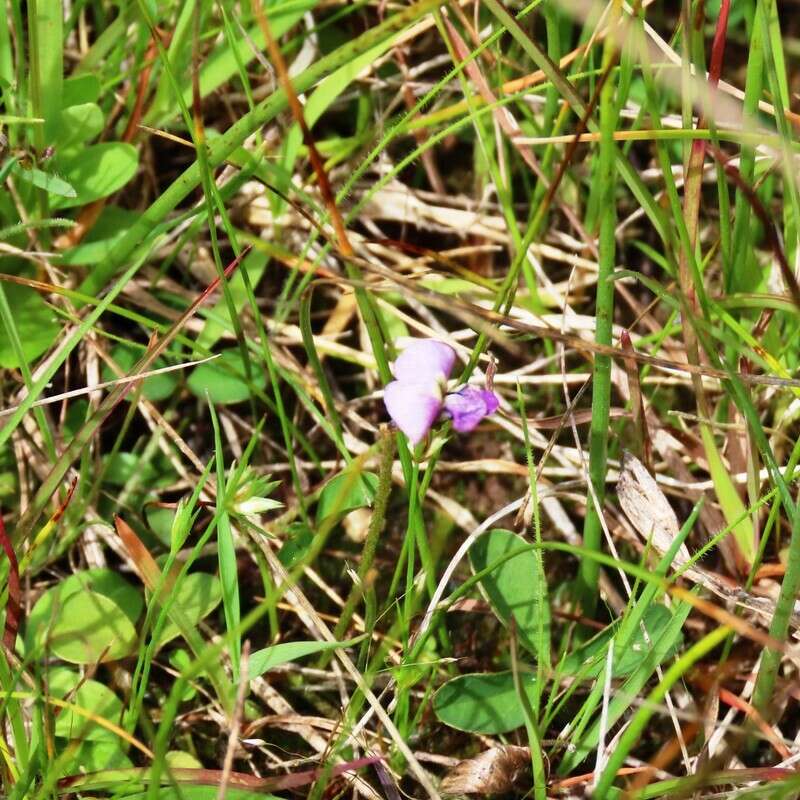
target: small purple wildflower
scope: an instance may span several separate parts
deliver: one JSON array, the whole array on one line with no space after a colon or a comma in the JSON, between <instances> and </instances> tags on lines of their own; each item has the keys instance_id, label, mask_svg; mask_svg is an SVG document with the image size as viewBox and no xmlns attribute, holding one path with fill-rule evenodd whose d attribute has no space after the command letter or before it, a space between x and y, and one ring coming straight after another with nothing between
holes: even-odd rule
<instances>
[{"instance_id":1,"label":"small purple wildflower","mask_svg":"<svg viewBox=\"0 0 800 800\"><path fill-rule=\"evenodd\" d=\"M453 419L454 428L461 433L473 430L483 418L494 412L500 403L494 392L467 386L457 392L445 395L446 385L455 364L455 351L447 344L434 340L417 339L410 342L392 366L395 379L384 388L384 401L389 415L414 445L422 440L443 410Z\"/></svg>"},{"instance_id":2,"label":"small purple wildflower","mask_svg":"<svg viewBox=\"0 0 800 800\"><path fill-rule=\"evenodd\" d=\"M403 431L414 446L423 439L441 412L442 404L441 390L428 384L404 383L400 381L393 381L386 386L384 392L384 400L388 413L399 429Z\"/></svg>"},{"instance_id":3,"label":"small purple wildflower","mask_svg":"<svg viewBox=\"0 0 800 800\"><path fill-rule=\"evenodd\" d=\"M467 386L459 391L447 395L444 400L444 411L453 419L453 426L456 431L463 433L472 431L484 418L497 410L499 403L497 396L492 391L479 389L471 386Z\"/></svg>"},{"instance_id":4,"label":"small purple wildflower","mask_svg":"<svg viewBox=\"0 0 800 800\"><path fill-rule=\"evenodd\" d=\"M392 372L397 380L404 383L424 384L429 382L433 384L444 383L448 380L455 364L456 354L452 347L440 341L428 339L415 339L408 344L392 366Z\"/></svg>"}]
</instances>

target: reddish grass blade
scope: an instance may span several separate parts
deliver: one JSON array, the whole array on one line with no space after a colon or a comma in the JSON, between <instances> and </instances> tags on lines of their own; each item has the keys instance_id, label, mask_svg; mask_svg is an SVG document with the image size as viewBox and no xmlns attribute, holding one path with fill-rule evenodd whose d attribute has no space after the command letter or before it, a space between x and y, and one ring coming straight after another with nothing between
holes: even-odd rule
<instances>
[{"instance_id":1,"label":"reddish grass blade","mask_svg":"<svg viewBox=\"0 0 800 800\"><path fill-rule=\"evenodd\" d=\"M228 788L242 789L260 792L270 792L283 791L308 785L323 776L335 777L382 761L382 756L368 756L332 766L321 767L281 776L261 778L239 772L229 772L226 784ZM113 770L64 777L59 782L59 790L87 790L93 787L105 787L123 782L137 781L148 782L149 768L135 769ZM174 768L169 771L169 776L164 776L164 780L183 785L208 786L220 786L223 775L222 770L194 768Z\"/></svg>"},{"instance_id":2,"label":"reddish grass blade","mask_svg":"<svg viewBox=\"0 0 800 800\"><path fill-rule=\"evenodd\" d=\"M161 579L161 570L149 551L129 525L119 516L115 516L115 528L131 559L134 563L144 584L150 592L155 592ZM169 590L165 585L163 591Z\"/></svg>"},{"instance_id":3,"label":"reddish grass blade","mask_svg":"<svg viewBox=\"0 0 800 800\"><path fill-rule=\"evenodd\" d=\"M261 0L255 0L254 10L263 33L269 54L281 84L284 89L292 115L302 131L303 140L309 151L309 158L318 180L321 192L339 242L339 250L345 258L351 258L355 253L348 237L344 220L338 209L333 191L326 173L323 160L317 148L312 135L305 120L302 106L293 87L283 55L274 39L262 5Z\"/></svg>"},{"instance_id":4,"label":"reddish grass blade","mask_svg":"<svg viewBox=\"0 0 800 800\"><path fill-rule=\"evenodd\" d=\"M720 4L720 8L712 46L711 56L709 68L709 81L712 87L716 88L720 80L727 36L727 30L730 7L730 0L722 0Z\"/></svg>"},{"instance_id":5,"label":"reddish grass blade","mask_svg":"<svg viewBox=\"0 0 800 800\"><path fill-rule=\"evenodd\" d=\"M745 714L759 729L767 740L768 740L782 760L790 758L791 753L785 745L778 737L767 722L755 707L745 700L729 690L724 688L719 688L719 699L729 706L733 707Z\"/></svg>"},{"instance_id":6,"label":"reddish grass blade","mask_svg":"<svg viewBox=\"0 0 800 800\"><path fill-rule=\"evenodd\" d=\"M3 642L8 649L13 650L21 618L21 591L19 566L16 555L6 531L1 511L0 513L0 542L9 562L8 591L8 600L6 606L6 616Z\"/></svg>"}]
</instances>

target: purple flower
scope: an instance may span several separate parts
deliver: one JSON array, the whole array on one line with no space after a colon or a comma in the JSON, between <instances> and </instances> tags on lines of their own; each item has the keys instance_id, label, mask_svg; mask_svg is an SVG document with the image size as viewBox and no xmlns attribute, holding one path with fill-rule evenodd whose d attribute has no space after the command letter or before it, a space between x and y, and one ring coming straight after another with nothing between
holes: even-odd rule
<instances>
[{"instance_id":1,"label":"purple flower","mask_svg":"<svg viewBox=\"0 0 800 800\"><path fill-rule=\"evenodd\" d=\"M404 383L423 384L427 383L436 384L444 384L449 378L455 363L456 355L452 347L442 342L434 340L415 339L408 344L392 366L392 372L397 380Z\"/></svg>"},{"instance_id":2,"label":"purple flower","mask_svg":"<svg viewBox=\"0 0 800 800\"><path fill-rule=\"evenodd\" d=\"M415 339L410 342L392 366L395 379L384 388L384 401L389 415L414 445L423 439L443 409L453 420L455 429L460 432L470 432L482 419L495 411L500 403L493 392L467 386L456 393L445 395L446 385L455 364L455 351L447 344L434 340Z\"/></svg>"},{"instance_id":3,"label":"purple flower","mask_svg":"<svg viewBox=\"0 0 800 800\"><path fill-rule=\"evenodd\" d=\"M403 431L414 446L423 439L441 412L443 402L440 388L438 392L428 384L405 383L400 381L393 381L386 386L384 392L384 400L388 413L399 429Z\"/></svg>"},{"instance_id":4,"label":"purple flower","mask_svg":"<svg viewBox=\"0 0 800 800\"><path fill-rule=\"evenodd\" d=\"M500 403L494 392L487 390L482 390L471 386L467 386L459 391L447 395L444 400L444 410L452 419L455 430L459 432L470 432L485 418L496 411Z\"/></svg>"}]
</instances>

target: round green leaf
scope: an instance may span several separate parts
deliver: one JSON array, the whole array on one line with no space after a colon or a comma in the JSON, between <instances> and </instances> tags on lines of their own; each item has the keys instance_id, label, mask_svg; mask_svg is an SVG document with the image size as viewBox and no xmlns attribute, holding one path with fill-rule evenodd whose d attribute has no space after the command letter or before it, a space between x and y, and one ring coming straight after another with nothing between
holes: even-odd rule
<instances>
[{"instance_id":1,"label":"round green leaf","mask_svg":"<svg viewBox=\"0 0 800 800\"><path fill-rule=\"evenodd\" d=\"M170 769L202 769L202 765L194 756L189 753L181 751L168 751L165 755L165 760Z\"/></svg>"},{"instance_id":2,"label":"round green leaf","mask_svg":"<svg viewBox=\"0 0 800 800\"><path fill-rule=\"evenodd\" d=\"M316 519L318 524L332 517L339 519L355 509L371 506L377 489L378 481L377 475L370 472L356 473L351 470L345 470L327 483L321 491L317 507Z\"/></svg>"},{"instance_id":3,"label":"round green leaf","mask_svg":"<svg viewBox=\"0 0 800 800\"><path fill-rule=\"evenodd\" d=\"M107 259L112 252L115 246L126 234L132 225L139 219L140 215L130 210L114 205L109 205L104 208L96 222L86 236L79 244L64 251L58 257L58 263L62 264L87 266L97 264Z\"/></svg>"},{"instance_id":4,"label":"round green leaf","mask_svg":"<svg viewBox=\"0 0 800 800\"><path fill-rule=\"evenodd\" d=\"M96 680L82 680L81 676L66 667L57 667L47 671L48 693L55 698L67 698L70 703L93 716L102 718L114 724L119 724L123 706L122 701L108 688ZM93 741L108 741L118 743L118 736L113 732L98 724L87 716L67 708L62 708L55 719L55 735L67 739L87 739Z\"/></svg>"},{"instance_id":5,"label":"round green leaf","mask_svg":"<svg viewBox=\"0 0 800 800\"><path fill-rule=\"evenodd\" d=\"M185 576L178 585L173 602L181 612L184 619L191 625L195 625L215 609L221 601L221 589L219 580L212 574L197 572ZM159 646L162 646L181 633L180 629L172 620L168 620L159 638Z\"/></svg>"},{"instance_id":6,"label":"round green leaf","mask_svg":"<svg viewBox=\"0 0 800 800\"><path fill-rule=\"evenodd\" d=\"M76 196L72 198L58 197L51 197L53 208L66 208L86 204L110 195L119 190L134 177L138 167L138 152L132 145L121 142L107 142L84 147L72 155L56 156L56 172L75 189Z\"/></svg>"},{"instance_id":7,"label":"round green leaf","mask_svg":"<svg viewBox=\"0 0 800 800\"><path fill-rule=\"evenodd\" d=\"M93 73L86 72L65 79L63 83L62 98L64 108L79 104L94 102L99 99L102 88L99 78Z\"/></svg>"},{"instance_id":8,"label":"round green leaf","mask_svg":"<svg viewBox=\"0 0 800 800\"><path fill-rule=\"evenodd\" d=\"M27 363L31 362L43 353L53 344L60 330L54 314L36 291L26 286L4 283L3 289L13 314L13 319L21 344L21 349ZM0 322L0 368L15 369L21 366L4 324Z\"/></svg>"},{"instance_id":9,"label":"round green leaf","mask_svg":"<svg viewBox=\"0 0 800 800\"><path fill-rule=\"evenodd\" d=\"M77 746L68 761L61 766L60 773L61 777L112 769L129 769L133 767L133 763L116 741L93 741L88 738L78 742L73 741L68 744L72 747Z\"/></svg>"},{"instance_id":10,"label":"round green leaf","mask_svg":"<svg viewBox=\"0 0 800 800\"><path fill-rule=\"evenodd\" d=\"M146 508L145 513L146 519L149 526L156 535L164 544L169 545L171 538L172 527L176 516L175 510L171 508L164 508L150 505Z\"/></svg>"},{"instance_id":11,"label":"round green leaf","mask_svg":"<svg viewBox=\"0 0 800 800\"><path fill-rule=\"evenodd\" d=\"M172 396L180 380L178 372L169 372L144 379L142 393L148 399L154 402L160 401ZM126 374L130 374L143 351L137 351L131 347L119 344L111 353L112 358ZM160 369L170 365L165 359L159 357L148 370ZM114 380L117 376L108 367L104 367L102 375L103 381Z\"/></svg>"},{"instance_id":12,"label":"round green leaf","mask_svg":"<svg viewBox=\"0 0 800 800\"><path fill-rule=\"evenodd\" d=\"M91 102L73 105L62 110L59 115L58 132L58 138L55 150L60 151L76 145L80 145L96 137L102 131L104 123L102 111L97 104Z\"/></svg>"},{"instance_id":13,"label":"round green leaf","mask_svg":"<svg viewBox=\"0 0 800 800\"><path fill-rule=\"evenodd\" d=\"M134 625L141 614L144 604L142 593L114 571L102 567L75 573L43 593L32 609L26 623L25 642L26 654L34 648L42 648L52 637L52 626L62 612L64 603L70 596L88 591L106 596Z\"/></svg>"},{"instance_id":14,"label":"round green leaf","mask_svg":"<svg viewBox=\"0 0 800 800\"><path fill-rule=\"evenodd\" d=\"M550 615L548 606L542 601L546 596L546 587L537 554L529 548L525 550L527 542L513 532L502 529L494 529L481 536L470 550L470 559L473 570L478 573L517 550L524 550L517 555L504 561L481 580L481 587L499 619L506 625L515 620L520 643L532 652L543 657L548 652Z\"/></svg>"},{"instance_id":15,"label":"round green leaf","mask_svg":"<svg viewBox=\"0 0 800 800\"><path fill-rule=\"evenodd\" d=\"M222 352L218 358L195 367L188 380L188 386L193 394L205 401L207 393L214 405L234 404L248 400L252 393L246 381L246 372L238 349L230 349ZM250 363L252 382L256 388L263 388L266 384L266 376L261 365L252 359Z\"/></svg>"},{"instance_id":16,"label":"round green leaf","mask_svg":"<svg viewBox=\"0 0 800 800\"><path fill-rule=\"evenodd\" d=\"M280 561L287 568L292 568L307 554L314 540L314 534L304 522L300 521L291 524L288 529L284 542L277 554Z\"/></svg>"},{"instance_id":17,"label":"round green leaf","mask_svg":"<svg viewBox=\"0 0 800 800\"><path fill-rule=\"evenodd\" d=\"M164 463L160 458L147 461L139 454L127 452L116 452L104 458L106 469L104 476L104 482L116 486L124 486L134 478L138 487L149 488L170 483L173 477Z\"/></svg>"},{"instance_id":18,"label":"round green leaf","mask_svg":"<svg viewBox=\"0 0 800 800\"><path fill-rule=\"evenodd\" d=\"M116 660L127 656L135 650L137 642L137 634L130 620L115 602L103 595L91 590L71 595L65 599L61 608L56 610L56 618L50 629L49 640L52 652L59 658L72 663L85 664Z\"/></svg>"},{"instance_id":19,"label":"round green leaf","mask_svg":"<svg viewBox=\"0 0 800 800\"><path fill-rule=\"evenodd\" d=\"M522 705L514 687L512 672L499 673L473 674L460 676L447 682L434 695L433 706L438 719L449 726L463 731L493 735L511 731L523 725L525 721ZM535 701L536 685L535 676L524 672L520 677L525 692L531 702Z\"/></svg>"}]
</instances>

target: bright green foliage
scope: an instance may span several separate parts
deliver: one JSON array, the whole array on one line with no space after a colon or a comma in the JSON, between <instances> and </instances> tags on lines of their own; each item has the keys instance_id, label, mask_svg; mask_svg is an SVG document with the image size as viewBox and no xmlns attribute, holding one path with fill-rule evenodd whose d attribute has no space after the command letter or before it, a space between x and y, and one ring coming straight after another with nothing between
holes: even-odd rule
<instances>
[{"instance_id":1,"label":"bright green foliage","mask_svg":"<svg viewBox=\"0 0 800 800\"><path fill-rule=\"evenodd\" d=\"M59 619L65 619L66 602L73 597L86 595L101 603L103 608L129 633L141 615L144 603L141 593L123 578L111 570L100 568L74 573L48 590L38 600L25 621L25 649L37 653L53 644L54 632ZM79 634L82 620L80 614L87 612L83 602L79 600L81 608L70 607L79 614L77 621ZM94 611L88 611L93 618L98 617ZM123 617L129 623L120 622Z\"/></svg>"},{"instance_id":2,"label":"bright green foliage","mask_svg":"<svg viewBox=\"0 0 800 800\"><path fill-rule=\"evenodd\" d=\"M101 717L111 723L116 724L120 717L123 706L122 702L109 688L95 680L84 680L78 673L63 667L57 667L48 671L45 676L48 694L53 697L61 699L69 698L69 702L95 717ZM84 714L79 714L67 707L57 715L54 731L56 735L64 739L83 740L112 743L117 745L118 741L115 733L97 724Z\"/></svg>"},{"instance_id":3,"label":"bright green foliage","mask_svg":"<svg viewBox=\"0 0 800 800\"><path fill-rule=\"evenodd\" d=\"M27 361L33 361L51 346L59 330L55 315L38 293L27 287L11 284L3 287L9 304L14 311L14 324L22 345L22 351ZM0 366L8 369L19 368L20 364L8 335L4 335L0 340Z\"/></svg>"},{"instance_id":4,"label":"bright green foliage","mask_svg":"<svg viewBox=\"0 0 800 800\"><path fill-rule=\"evenodd\" d=\"M251 654L249 662L249 675L251 679L261 676L274 667L317 653L352 646L354 641L336 642L297 641L276 644L255 652Z\"/></svg>"},{"instance_id":5,"label":"bright green foliage","mask_svg":"<svg viewBox=\"0 0 800 800\"><path fill-rule=\"evenodd\" d=\"M214 576L206 573L197 572L188 574L179 583L170 601L181 615L183 621L193 628L203 619L209 615L221 602L221 591L218 579ZM161 647L182 633L181 627L178 622L171 619L166 622L157 641Z\"/></svg>"},{"instance_id":6,"label":"bright green foliage","mask_svg":"<svg viewBox=\"0 0 800 800\"><path fill-rule=\"evenodd\" d=\"M115 603L106 596L93 591L84 591L67 596L60 607L55 609L56 616L47 632L47 643L55 656L65 661L78 664L91 664L103 661L117 660L132 653L137 646L137 634L130 620Z\"/></svg>"},{"instance_id":7,"label":"bright green foliage","mask_svg":"<svg viewBox=\"0 0 800 800\"><path fill-rule=\"evenodd\" d=\"M481 579L481 586L499 619L507 626L513 621L520 643L536 656L549 652L549 646L545 649L537 644L541 635L550 638L550 614L548 606L540 603L541 583L544 579L536 554L531 549L523 546L525 541L511 531L495 529L482 536L470 550L470 561L475 572L481 572L517 550L523 550L516 556L504 561Z\"/></svg>"},{"instance_id":8,"label":"bright green foliage","mask_svg":"<svg viewBox=\"0 0 800 800\"><path fill-rule=\"evenodd\" d=\"M438 719L452 727L465 731L494 735L512 731L522 726L525 721L524 713L516 692L511 671L491 674L470 674L457 677L442 686L434 696L433 705ZM533 702L537 691L535 677L531 674L525 674L522 679L525 690Z\"/></svg>"},{"instance_id":9,"label":"bright green foliage","mask_svg":"<svg viewBox=\"0 0 800 800\"><path fill-rule=\"evenodd\" d=\"M192 371L187 382L189 390L199 398L204 400L207 396L214 405L225 405L245 402L251 395L252 390L246 379L246 371L238 350L231 349L222 351L217 359L197 366ZM251 364L253 388L260 389L266 385L266 377L262 368L256 364Z\"/></svg>"},{"instance_id":10,"label":"bright green foliage","mask_svg":"<svg viewBox=\"0 0 800 800\"><path fill-rule=\"evenodd\" d=\"M325 485L320 495L316 512L316 519L318 525L339 519L351 511L372 505L378 482L378 475L367 472L360 473L353 469L349 469L335 477Z\"/></svg>"}]
</instances>

